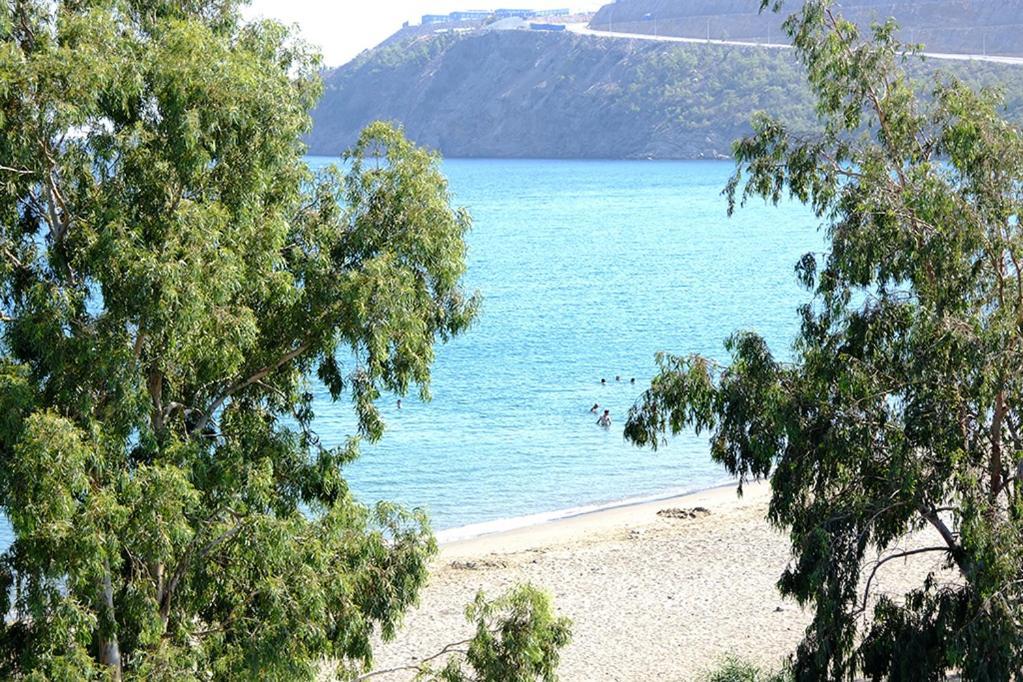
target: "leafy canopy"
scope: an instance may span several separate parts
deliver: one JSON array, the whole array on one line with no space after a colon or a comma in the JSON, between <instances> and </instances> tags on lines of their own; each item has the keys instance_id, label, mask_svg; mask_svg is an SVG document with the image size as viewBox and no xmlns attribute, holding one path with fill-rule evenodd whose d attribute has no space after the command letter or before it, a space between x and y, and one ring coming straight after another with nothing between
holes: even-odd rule
<instances>
[{"instance_id":1,"label":"leafy canopy","mask_svg":"<svg viewBox=\"0 0 1023 682\"><path fill-rule=\"evenodd\" d=\"M1023 134L1000 117L997 92L976 92L952 78L936 78L925 97L902 69L914 57L893 38L894 24L876 25L866 40L824 0L809 0L785 24L807 73L822 131L817 137L798 137L766 114L755 118L753 135L736 143L737 171L726 189L730 207L756 196L777 202L787 195L810 205L823 222L829 246L824 254L806 254L796 267L798 277L815 296L800 312L802 326L790 362L779 361L756 333L737 333L726 343L732 363L722 366L707 358L662 356L660 376L632 411L625 432L634 442L656 446L663 434L689 427L711 432L712 456L741 481L771 477L769 519L790 533L794 559L779 581L781 592L812 608L814 617L795 656L793 672L798 680L842 679L941 680L954 668L971 680L1023 680L1023 227ZM899 599L869 593L879 566L917 552L941 558L955 578L934 574ZM925 528L932 544L904 552L900 540Z\"/></svg>"},{"instance_id":2,"label":"leafy canopy","mask_svg":"<svg viewBox=\"0 0 1023 682\"><path fill-rule=\"evenodd\" d=\"M362 436L379 438L384 428L373 402L384 391L428 390L434 344L467 328L477 307L462 291L468 214L453 209L436 160L383 124L372 125L345 158L347 170L313 175L302 160L310 110L319 94L318 57L275 22L243 23L235 0L6 0L0 4L0 506L12 525L15 541L0 558L0 676L6 679L164 679L310 679L326 658L357 667L369 664L372 631L390 635L422 585L434 543L423 515L384 505L370 511L353 501L340 471L356 454L356 442L328 449L316 438L309 383L314 372L334 397L352 399Z\"/></svg>"}]
</instances>

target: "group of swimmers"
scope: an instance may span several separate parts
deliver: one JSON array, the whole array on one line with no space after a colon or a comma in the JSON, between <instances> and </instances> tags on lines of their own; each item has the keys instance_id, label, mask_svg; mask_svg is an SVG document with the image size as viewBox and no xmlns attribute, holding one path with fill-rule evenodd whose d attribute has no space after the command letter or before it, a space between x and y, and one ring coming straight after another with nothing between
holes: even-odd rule
<instances>
[{"instance_id":1,"label":"group of swimmers","mask_svg":"<svg viewBox=\"0 0 1023 682\"><path fill-rule=\"evenodd\" d=\"M608 428L611 426L612 420L609 409L604 409L603 413L601 414L596 423L603 428ZM595 403L590 411L593 414L598 414L601 405ZM600 382L602 386L607 385L607 381L605 378L601 378ZM621 376L619 375L615 375L615 382L621 382ZM629 382L630 384L634 385L636 381L635 378L631 378Z\"/></svg>"}]
</instances>

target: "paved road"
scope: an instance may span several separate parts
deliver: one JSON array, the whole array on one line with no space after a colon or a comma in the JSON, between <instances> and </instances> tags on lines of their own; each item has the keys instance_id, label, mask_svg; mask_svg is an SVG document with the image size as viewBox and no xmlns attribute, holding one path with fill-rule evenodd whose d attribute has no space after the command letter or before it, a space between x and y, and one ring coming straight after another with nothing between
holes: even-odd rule
<instances>
[{"instance_id":1,"label":"paved road","mask_svg":"<svg viewBox=\"0 0 1023 682\"><path fill-rule=\"evenodd\" d=\"M672 36L658 36L647 34L601 31L589 29L585 23L567 24L567 30L577 34L590 36L681 43L725 45L777 49L791 49L791 45L787 44L757 42L691 38ZM923 56L934 59L961 61L977 61L1017 65L1023 65L1023 57L1014 57L983 55L940 53L934 53L924 52Z\"/></svg>"}]
</instances>

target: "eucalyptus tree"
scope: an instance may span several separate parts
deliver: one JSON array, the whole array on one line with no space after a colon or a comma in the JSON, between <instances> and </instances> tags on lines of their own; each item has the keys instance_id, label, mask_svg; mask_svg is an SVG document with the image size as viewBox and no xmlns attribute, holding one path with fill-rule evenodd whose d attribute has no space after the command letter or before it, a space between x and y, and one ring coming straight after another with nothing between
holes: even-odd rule
<instances>
[{"instance_id":1,"label":"eucalyptus tree","mask_svg":"<svg viewBox=\"0 0 1023 682\"><path fill-rule=\"evenodd\" d=\"M699 356L661 356L659 376L631 413L625 432L635 443L656 445L664 434L690 427L711 433L711 456L741 481L771 478L770 521L790 532L793 559L779 581L781 592L812 608L813 618L795 655L794 674L801 680L850 679L862 672L873 679L941 680L953 669L972 681L1023 679L1023 258L1023 135L1000 117L997 92L977 92L946 76L926 85L909 81L902 64L919 57L895 40L893 23L877 24L866 39L825 0L809 0L785 23L815 96L820 135L797 137L767 114L756 117L752 135L736 143L737 170L726 188L730 211L752 197L777 202L788 195L811 206L823 223L828 245L824 254L806 254L796 267L798 279L813 293L812 302L799 310L802 325L788 361L779 360L755 332L736 333L726 344L732 359L727 365ZM884 563L915 554L931 554L955 577L935 571L905 596L871 595L877 571ZM921 530L932 543L903 550L902 539Z\"/></svg>"},{"instance_id":2,"label":"eucalyptus tree","mask_svg":"<svg viewBox=\"0 0 1023 682\"><path fill-rule=\"evenodd\" d=\"M379 438L384 426L373 403L384 391L428 390L435 343L463 331L473 318L477 301L462 290L468 214L453 208L435 159L382 123L369 127L338 170L313 175L303 160L302 136L320 89L316 54L277 23L241 21L236 0L3 0L0 9L0 501L14 538L0 559L0 675L7 679L309 678L329 659L354 668L369 663L374 630L390 635L423 584L434 542L424 516L386 505L368 509L354 502L340 469L356 455L356 441L326 448L315 436L310 381L315 373L334 399L352 400L361 437Z\"/></svg>"}]
</instances>

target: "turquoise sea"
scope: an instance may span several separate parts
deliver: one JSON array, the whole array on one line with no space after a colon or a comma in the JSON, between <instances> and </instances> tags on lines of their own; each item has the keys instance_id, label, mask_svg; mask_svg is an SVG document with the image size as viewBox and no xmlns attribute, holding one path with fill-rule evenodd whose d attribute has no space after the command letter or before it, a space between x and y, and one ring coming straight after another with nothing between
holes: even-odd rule
<instances>
[{"instance_id":1,"label":"turquoise sea","mask_svg":"<svg viewBox=\"0 0 1023 682\"><path fill-rule=\"evenodd\" d=\"M804 207L790 203L777 208L756 201L729 220L721 191L733 168L732 162L448 160L442 164L456 202L473 214L467 283L485 297L481 317L473 329L438 350L429 404L406 396L399 411L392 396L381 400L388 428L381 442L363 445L363 456L345 472L356 495L369 504L381 498L428 510L442 538L482 532L632 500L688 491L727 482L726 472L710 461L706 437L682 436L655 452L636 448L623 441L622 426L628 409L650 383L658 350L724 357L722 342L735 329L755 329L766 336L777 354L787 356L798 326L796 309L808 296L797 284L792 270L800 255L821 245L816 218ZM319 434L326 444L340 444L355 428L349 404L331 404L324 396L317 408ZM600 429L589 409L596 403L611 410L612 428Z\"/></svg>"},{"instance_id":2,"label":"turquoise sea","mask_svg":"<svg viewBox=\"0 0 1023 682\"><path fill-rule=\"evenodd\" d=\"M797 330L796 307L808 297L796 284L793 268L800 255L821 245L815 217L795 203L773 208L757 202L728 220L721 191L732 169L731 162L448 160L443 163L456 203L468 207L476 221L471 233L467 284L485 297L481 315L473 330L438 349L429 404L407 395L400 410L393 395L380 400L388 428L380 443L362 445L362 456L345 471L355 495L368 504L382 499L427 509L442 540L512 527L597 508L709 487L729 481L723 470L710 461L705 437L680 436L656 452L636 448L623 441L622 426L627 412L654 375L656 352L701 353L723 358L722 341L735 329L756 329L767 337L778 355L785 357ZM351 406L346 400L333 405L320 390L317 403L317 429L325 446L340 445L356 430ZM589 411L595 402L611 411L614 425L604 430ZM1 523L0 547L10 543L10 527ZM312 158L314 166L331 160Z\"/></svg>"}]
</instances>

